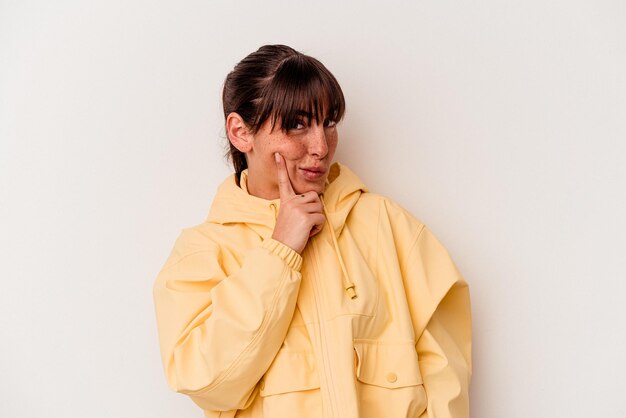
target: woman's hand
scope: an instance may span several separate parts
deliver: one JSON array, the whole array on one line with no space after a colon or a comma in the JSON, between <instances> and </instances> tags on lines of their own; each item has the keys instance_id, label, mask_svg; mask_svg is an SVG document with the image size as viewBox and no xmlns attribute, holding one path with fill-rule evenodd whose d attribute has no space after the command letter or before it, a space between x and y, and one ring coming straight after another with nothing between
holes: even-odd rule
<instances>
[{"instance_id":1,"label":"woman's hand","mask_svg":"<svg viewBox=\"0 0 626 418\"><path fill-rule=\"evenodd\" d=\"M280 208L272 237L293 249L300 254L305 247L309 238L315 235L321 231L325 222L325 218L322 204L316 191L310 191L303 194L296 194L290 181L284 158L279 153L275 153L275 158L277 166L278 182L280 198Z\"/></svg>"}]
</instances>

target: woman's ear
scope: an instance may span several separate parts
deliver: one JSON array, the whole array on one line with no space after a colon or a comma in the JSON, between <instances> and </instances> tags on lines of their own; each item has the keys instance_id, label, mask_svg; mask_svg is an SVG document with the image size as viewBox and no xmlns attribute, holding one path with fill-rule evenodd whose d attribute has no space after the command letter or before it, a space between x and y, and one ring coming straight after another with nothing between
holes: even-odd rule
<instances>
[{"instance_id":1,"label":"woman's ear","mask_svg":"<svg viewBox=\"0 0 626 418\"><path fill-rule=\"evenodd\" d=\"M233 145L236 148L243 153L249 152L252 148L252 142L253 136L246 124L239 114L235 112L231 112L227 117L226 122L226 133L229 140Z\"/></svg>"}]
</instances>

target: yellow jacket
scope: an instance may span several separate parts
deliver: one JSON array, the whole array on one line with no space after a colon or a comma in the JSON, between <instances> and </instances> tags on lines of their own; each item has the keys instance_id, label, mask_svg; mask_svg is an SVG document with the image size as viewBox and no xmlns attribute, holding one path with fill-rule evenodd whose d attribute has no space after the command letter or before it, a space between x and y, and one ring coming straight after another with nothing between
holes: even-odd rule
<instances>
[{"instance_id":1,"label":"yellow jacket","mask_svg":"<svg viewBox=\"0 0 626 418\"><path fill-rule=\"evenodd\" d=\"M471 371L471 319L468 287L445 248L424 224L388 198L370 192L353 172L341 163L333 163L322 199L327 221L321 232L309 240L301 255L271 237L281 200L266 200L248 194L246 187L247 170L242 173L240 189L231 175L220 186L206 222L182 230L154 285L154 297L163 364L168 383L176 391L186 394L203 409L206 417L238 417L435 418L469 417L468 390Z\"/></svg>"}]
</instances>

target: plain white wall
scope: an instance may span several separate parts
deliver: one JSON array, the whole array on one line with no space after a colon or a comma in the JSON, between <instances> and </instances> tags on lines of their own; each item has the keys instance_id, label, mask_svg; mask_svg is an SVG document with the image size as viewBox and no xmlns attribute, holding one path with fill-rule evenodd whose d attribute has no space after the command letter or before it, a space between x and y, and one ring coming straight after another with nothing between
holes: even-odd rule
<instances>
[{"instance_id":1,"label":"plain white wall","mask_svg":"<svg viewBox=\"0 0 626 418\"><path fill-rule=\"evenodd\" d=\"M224 138L220 105L221 82L235 63L264 43L285 43L321 59L338 78L348 100L347 116L340 126L340 146L336 159L348 164L375 191L397 200L430 226L448 249L471 286L474 321L474 367L471 415L476 418L569 417L626 417L623 399L626 343L626 238L626 146L626 7L624 1L563 1L317 2L95 1L0 1L0 252L2 259L0 298L0 417L201 417L200 411L190 400L169 390L161 369L151 291L153 281L181 229L204 221L217 186L230 171L222 157Z\"/></svg>"}]
</instances>

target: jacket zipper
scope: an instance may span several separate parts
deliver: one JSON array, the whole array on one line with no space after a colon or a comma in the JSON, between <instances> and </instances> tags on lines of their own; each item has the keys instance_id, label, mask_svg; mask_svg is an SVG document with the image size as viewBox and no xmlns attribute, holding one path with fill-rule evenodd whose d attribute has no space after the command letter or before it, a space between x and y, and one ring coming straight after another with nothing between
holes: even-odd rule
<instances>
[{"instance_id":1,"label":"jacket zipper","mask_svg":"<svg viewBox=\"0 0 626 418\"><path fill-rule=\"evenodd\" d=\"M323 312L322 294L318 280L320 276L320 270L318 262L318 255L317 248L312 241L312 244L315 261L315 268L316 274L313 275L313 285L316 310L318 315L320 330L320 340L322 352L322 360L325 373L328 377L327 381L328 383L330 403L330 407L333 417L339 417L335 398L336 394L332 372L332 368L329 363L329 359L328 344L326 344L326 338L325 331L326 326Z\"/></svg>"}]
</instances>

